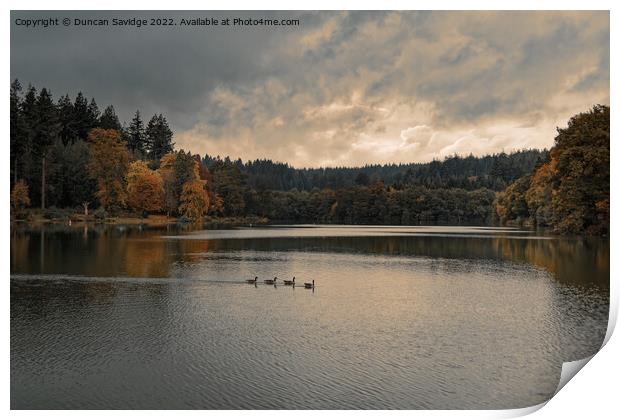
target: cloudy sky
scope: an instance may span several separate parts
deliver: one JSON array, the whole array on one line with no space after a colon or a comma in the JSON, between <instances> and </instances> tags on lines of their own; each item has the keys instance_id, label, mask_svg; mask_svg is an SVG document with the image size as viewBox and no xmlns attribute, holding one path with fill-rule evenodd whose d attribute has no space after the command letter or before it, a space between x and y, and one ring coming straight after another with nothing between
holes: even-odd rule
<instances>
[{"instance_id":1,"label":"cloudy sky","mask_svg":"<svg viewBox=\"0 0 620 420\"><path fill-rule=\"evenodd\" d=\"M166 115L174 131L177 146L195 153L239 157L245 160L263 157L288 162L295 166L348 165L395 162L422 162L454 154L481 154L552 145L556 126L564 126L569 117L598 103L609 104L609 14L605 12L255 12L78 12L11 12L11 77L38 87L48 86L56 98L68 92L73 98L78 91L95 98L101 108L113 104L122 120L128 121L137 108L147 117L160 112ZM146 27L138 28L62 26L34 29L16 25L16 19L35 19L49 16L79 18L173 17L177 22L182 18L213 17L299 18L299 27Z\"/></svg>"}]
</instances>

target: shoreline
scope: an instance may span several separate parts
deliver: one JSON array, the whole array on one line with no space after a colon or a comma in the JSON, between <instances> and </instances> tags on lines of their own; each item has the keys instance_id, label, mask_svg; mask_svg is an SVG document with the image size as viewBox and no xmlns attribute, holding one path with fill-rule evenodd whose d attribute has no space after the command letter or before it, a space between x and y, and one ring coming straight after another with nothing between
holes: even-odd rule
<instances>
[{"instance_id":1,"label":"shoreline","mask_svg":"<svg viewBox=\"0 0 620 420\"><path fill-rule=\"evenodd\" d=\"M37 215L29 219L11 219L11 223L19 223L33 226L46 224L67 225L84 225L91 224L114 225L139 225L158 226L174 224L187 224L202 223L207 226L260 225L264 225L269 224L269 219L260 217L206 217L199 221L188 221L178 217L172 217L161 215L150 215L145 218L129 216L108 217L104 219L75 214L65 218L47 218Z\"/></svg>"}]
</instances>

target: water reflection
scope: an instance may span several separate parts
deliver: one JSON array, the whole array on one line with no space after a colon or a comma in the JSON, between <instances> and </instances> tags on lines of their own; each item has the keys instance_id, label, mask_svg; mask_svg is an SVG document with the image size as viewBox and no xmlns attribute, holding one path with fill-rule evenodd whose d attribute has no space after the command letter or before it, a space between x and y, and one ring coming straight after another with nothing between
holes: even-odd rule
<instances>
[{"instance_id":1,"label":"water reflection","mask_svg":"<svg viewBox=\"0 0 620 420\"><path fill-rule=\"evenodd\" d=\"M96 276L169 277L172 265L202 261L208 254L243 250L266 251L330 252L378 255L424 256L433 258L505 260L530 264L547 270L561 283L586 286L595 286L604 290L609 289L609 242L607 238L561 237L534 235L501 230L489 232L488 237L478 237L476 232L456 235L420 232L419 228L412 233L400 228L387 234L401 234L405 236L380 236L380 232L366 237L364 231L357 236L301 237L247 237L247 230L229 230L226 239L198 239L192 235L190 241L176 235L188 233L201 233L196 226L175 226L155 227L98 225L77 227L50 225L35 227L15 225L11 231L11 273L78 274Z\"/></svg>"},{"instance_id":2,"label":"water reflection","mask_svg":"<svg viewBox=\"0 0 620 420\"><path fill-rule=\"evenodd\" d=\"M563 238L510 230L443 228L441 232L427 228L361 228L352 233L351 228L283 228L269 228L202 232L194 227L80 226L14 226L11 232L11 408L307 408L324 409L363 408L517 408L540 403L552 395L558 383L562 362L589 356L599 348L606 331L609 296L609 245L607 240ZM265 285L261 279L294 276L300 287ZM317 279L317 289L305 290L302 282ZM244 279L259 276L259 284L249 286Z\"/></svg>"}]
</instances>

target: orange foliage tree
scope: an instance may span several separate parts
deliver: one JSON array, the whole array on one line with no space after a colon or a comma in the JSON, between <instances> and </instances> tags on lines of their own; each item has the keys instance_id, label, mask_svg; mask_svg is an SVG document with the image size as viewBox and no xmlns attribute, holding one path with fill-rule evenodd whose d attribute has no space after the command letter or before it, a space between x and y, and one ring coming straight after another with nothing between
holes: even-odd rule
<instances>
[{"instance_id":1,"label":"orange foliage tree","mask_svg":"<svg viewBox=\"0 0 620 420\"><path fill-rule=\"evenodd\" d=\"M180 201L179 212L186 217L192 220L198 220L207 213L209 205L209 197L203 181L197 180L193 180L183 184Z\"/></svg>"},{"instance_id":2,"label":"orange foliage tree","mask_svg":"<svg viewBox=\"0 0 620 420\"><path fill-rule=\"evenodd\" d=\"M10 203L12 212L16 215L30 205L29 193L27 183L23 180L19 180L21 181L16 182L11 193L10 199Z\"/></svg>"},{"instance_id":3,"label":"orange foliage tree","mask_svg":"<svg viewBox=\"0 0 620 420\"><path fill-rule=\"evenodd\" d=\"M158 211L162 208L164 195L163 180L159 173L148 168L146 162L142 161L135 161L129 165L127 177L127 204L136 211L142 213Z\"/></svg>"},{"instance_id":4,"label":"orange foliage tree","mask_svg":"<svg viewBox=\"0 0 620 420\"><path fill-rule=\"evenodd\" d=\"M114 212L125 206L126 200L126 177L130 156L117 130L95 128L89 132L88 137L90 156L88 167L89 173L97 181L97 190L96 195L100 203L106 210Z\"/></svg>"}]
</instances>

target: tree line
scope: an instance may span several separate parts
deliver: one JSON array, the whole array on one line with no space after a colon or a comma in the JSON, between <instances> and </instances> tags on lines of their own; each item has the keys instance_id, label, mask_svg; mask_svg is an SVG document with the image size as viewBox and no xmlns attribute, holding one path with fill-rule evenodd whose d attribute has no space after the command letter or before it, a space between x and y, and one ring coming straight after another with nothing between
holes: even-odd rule
<instances>
[{"instance_id":1,"label":"tree line","mask_svg":"<svg viewBox=\"0 0 620 420\"><path fill-rule=\"evenodd\" d=\"M485 188L500 192L518 178L532 171L534 167L547 157L547 151L532 149L507 154L503 152L480 157L455 155L442 160L434 160L428 163L369 165L358 167L295 168L287 164L265 159L243 162L239 159L233 162L247 177L247 182L250 187L259 191L273 190L284 191L295 189L302 191L329 188L334 189L368 185L378 182L397 188L420 186L431 189L442 188L458 188L468 190ZM215 162L223 158L206 155L203 160L207 166L213 166Z\"/></svg>"},{"instance_id":2,"label":"tree line","mask_svg":"<svg viewBox=\"0 0 620 420\"><path fill-rule=\"evenodd\" d=\"M112 105L100 112L95 99L88 100L81 92L72 101L67 94L55 102L49 89L29 86L24 92L18 80L11 83L10 98L10 118L11 202L13 213L20 213L30 206L39 207L43 210L61 208L80 209L87 215L90 208L99 208L101 213L113 215L129 210L141 215L151 212L164 212L196 219L207 213L209 196L205 187L206 181L200 170L201 160L187 152L174 150L173 134L164 115L156 114L144 125L140 112L136 111L130 123L122 126Z\"/></svg>"},{"instance_id":3,"label":"tree line","mask_svg":"<svg viewBox=\"0 0 620 420\"><path fill-rule=\"evenodd\" d=\"M482 156L453 156L427 163L368 165L362 167L298 168L264 159L245 162L228 157L200 156L174 148L173 134L163 114L154 115L145 125L138 110L129 124L122 124L111 105L100 112L94 99L89 100L79 93L73 101L65 94L56 103L48 89L37 90L30 85L24 92L18 81L11 83L11 205L15 215L31 207L51 208L70 209L87 213L90 209L101 215L131 215L164 214L197 220L204 216L241 218L260 217L275 222L370 224L500 223L530 223L540 226L550 226L559 232L605 233L609 222L609 107L597 106L590 112L573 117L565 130L561 129L552 150L526 150Z\"/></svg>"},{"instance_id":4,"label":"tree line","mask_svg":"<svg viewBox=\"0 0 620 420\"><path fill-rule=\"evenodd\" d=\"M566 128L559 128L554 144L545 160L537 165L532 172L517 179L498 195L494 203L494 210L502 223L530 224L539 227L549 227L559 233L582 233L596 235L605 235L609 234L610 209L610 107L602 105L596 105L589 111L574 116L570 119Z\"/></svg>"}]
</instances>

